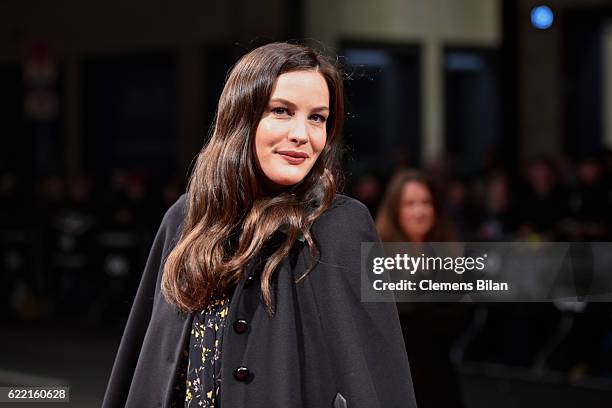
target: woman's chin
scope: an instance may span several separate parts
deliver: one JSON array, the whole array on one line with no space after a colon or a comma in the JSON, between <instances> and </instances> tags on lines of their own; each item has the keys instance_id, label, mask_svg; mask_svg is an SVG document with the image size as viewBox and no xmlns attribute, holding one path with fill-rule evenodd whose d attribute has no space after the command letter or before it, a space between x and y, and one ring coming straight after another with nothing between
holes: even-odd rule
<instances>
[{"instance_id":1,"label":"woman's chin","mask_svg":"<svg viewBox=\"0 0 612 408\"><path fill-rule=\"evenodd\" d=\"M278 185L282 187L288 187L296 184L300 182L306 175L299 173L289 171L291 172L285 172L277 174L269 178L273 183Z\"/></svg>"},{"instance_id":2,"label":"woman's chin","mask_svg":"<svg viewBox=\"0 0 612 408\"><path fill-rule=\"evenodd\" d=\"M298 183L302 179L297 179L285 177L276 177L274 178L266 177L262 184L264 194L277 194L285 189Z\"/></svg>"}]
</instances>

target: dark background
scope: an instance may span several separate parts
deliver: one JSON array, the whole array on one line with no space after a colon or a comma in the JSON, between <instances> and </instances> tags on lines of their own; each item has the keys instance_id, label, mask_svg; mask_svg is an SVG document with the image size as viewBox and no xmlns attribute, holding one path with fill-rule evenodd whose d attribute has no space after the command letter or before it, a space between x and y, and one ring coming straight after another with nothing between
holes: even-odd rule
<instances>
[{"instance_id":1,"label":"dark background","mask_svg":"<svg viewBox=\"0 0 612 408\"><path fill-rule=\"evenodd\" d=\"M461 240L611 241L612 145L606 139L606 85L612 78L604 49L606 28L612 24L611 0L548 0L556 19L547 31L533 28L528 13L541 2L525 0L390 1L375 5L365 2L281 1L183 2L139 1L98 3L72 0L53 2L7 0L0 8L0 385L68 384L71 388L71 406L99 406L148 250L165 209L184 191L192 160L206 140L226 73L241 54L266 42L306 38L309 43L337 54L346 74L347 100L345 192L366 203L374 215L387 182L397 168L421 168L433 177L443 198L444 211L457 226ZM470 312L453 337L453 373L459 375L463 406L602 406L612 399L612 312L606 303L568 310L552 304L514 306L481 305ZM449 314L422 325L433 338ZM469 13L479 10L494 10L484 23Z\"/></svg>"}]
</instances>

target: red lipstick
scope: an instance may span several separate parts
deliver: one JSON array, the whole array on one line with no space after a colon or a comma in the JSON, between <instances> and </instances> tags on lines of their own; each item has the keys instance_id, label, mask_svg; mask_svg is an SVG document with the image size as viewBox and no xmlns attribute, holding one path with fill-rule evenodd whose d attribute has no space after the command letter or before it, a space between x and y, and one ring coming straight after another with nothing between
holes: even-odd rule
<instances>
[{"instance_id":1,"label":"red lipstick","mask_svg":"<svg viewBox=\"0 0 612 408\"><path fill-rule=\"evenodd\" d=\"M291 164L300 164L302 163L309 157L307 153L298 151L292 151L286 150L288 151L277 151L277 153L281 155L285 160Z\"/></svg>"}]
</instances>

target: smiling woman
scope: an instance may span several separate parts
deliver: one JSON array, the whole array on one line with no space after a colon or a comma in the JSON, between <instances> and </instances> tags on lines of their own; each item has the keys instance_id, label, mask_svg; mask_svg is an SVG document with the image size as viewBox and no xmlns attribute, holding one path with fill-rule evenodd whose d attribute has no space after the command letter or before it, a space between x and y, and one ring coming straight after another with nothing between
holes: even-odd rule
<instances>
[{"instance_id":1,"label":"smiling woman","mask_svg":"<svg viewBox=\"0 0 612 408\"><path fill-rule=\"evenodd\" d=\"M186 193L166 213L152 248L120 346L104 400L104 407L167 407L171 406L305 408L415 407L408 362L394 302L368 303L360 302L360 243L379 241L370 214L360 202L336 193L340 136L344 114L342 77L335 65L307 46L276 42L256 49L242 57L230 72L219 102L213 135L198 156Z\"/></svg>"},{"instance_id":2,"label":"smiling woman","mask_svg":"<svg viewBox=\"0 0 612 408\"><path fill-rule=\"evenodd\" d=\"M327 137L326 122L329 111L329 91L324 77L316 70L288 72L279 76L273 90L269 105L259 123L255 135L255 146L257 159L262 172L269 182L278 186L287 186L295 184L302 180L314 165L325 145Z\"/></svg>"}]
</instances>

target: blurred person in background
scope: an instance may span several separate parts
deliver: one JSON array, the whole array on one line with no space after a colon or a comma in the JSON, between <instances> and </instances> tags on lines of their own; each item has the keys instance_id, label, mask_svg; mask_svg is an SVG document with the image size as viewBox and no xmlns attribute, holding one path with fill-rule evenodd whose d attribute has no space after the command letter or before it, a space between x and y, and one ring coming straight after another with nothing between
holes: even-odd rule
<instances>
[{"instance_id":1,"label":"blurred person in background","mask_svg":"<svg viewBox=\"0 0 612 408\"><path fill-rule=\"evenodd\" d=\"M352 189L353 196L367 207L371 214L375 214L381 198L381 184L379 179L374 173L366 173L358 178Z\"/></svg>"},{"instance_id":2,"label":"blurred person in background","mask_svg":"<svg viewBox=\"0 0 612 408\"><path fill-rule=\"evenodd\" d=\"M363 204L336 193L339 144L344 113L342 76L332 63L308 47L286 43L274 43L257 48L241 58L231 70L220 99L212 138L199 154L186 192L167 212L156 236L112 371L103 407L195 406L254 407L416 407L410 372L394 302L364 303L355 294L360 286L360 243L379 240L371 217Z\"/></svg>"},{"instance_id":3,"label":"blurred person in background","mask_svg":"<svg viewBox=\"0 0 612 408\"><path fill-rule=\"evenodd\" d=\"M477 209L472 200L471 189L467 181L460 179L455 179L450 181L446 201L443 207L444 213L448 219L452 219L458 235L466 240L472 239Z\"/></svg>"},{"instance_id":4,"label":"blurred person in background","mask_svg":"<svg viewBox=\"0 0 612 408\"><path fill-rule=\"evenodd\" d=\"M525 170L524 177L525 184L523 190L518 199L519 211L519 235L525 239L534 239L542 241L555 241L558 237L559 222L567 215L568 207L568 195L565 187L560 179L553 160L546 157L537 157L528 164Z\"/></svg>"},{"instance_id":5,"label":"blurred person in background","mask_svg":"<svg viewBox=\"0 0 612 408\"><path fill-rule=\"evenodd\" d=\"M376 219L377 227L382 241L407 241L412 242L439 241L451 241L457 238L453 230L445 219L440 209L440 203L434 191L433 183L422 173L415 170L400 170L391 179L382 200Z\"/></svg>"},{"instance_id":6,"label":"blurred person in background","mask_svg":"<svg viewBox=\"0 0 612 408\"><path fill-rule=\"evenodd\" d=\"M587 157L578 164L575 178L572 183L569 195L569 206L568 217L564 221L562 225L563 232L569 241L604 241L609 235L609 225L610 221L608 189L606 185L601 164L596 157Z\"/></svg>"},{"instance_id":7,"label":"blurred person in background","mask_svg":"<svg viewBox=\"0 0 612 408\"><path fill-rule=\"evenodd\" d=\"M454 303L417 303L399 302L398 308L408 355L410 360L417 402L420 408L463 407L458 377L449 357L451 347L465 325L467 317L466 309L461 305ZM376 218L376 224L382 242L408 242L415 243L453 241L457 239L456 234L441 212L440 201L431 181L423 173L413 170L400 170L392 178L385 193Z\"/></svg>"},{"instance_id":8,"label":"blurred person in background","mask_svg":"<svg viewBox=\"0 0 612 408\"><path fill-rule=\"evenodd\" d=\"M516 214L512 202L512 196L507 175L504 173L497 172L488 177L485 186L484 197L478 202L481 202L481 213L479 225L478 224L476 239L483 241L510 241L514 239L517 223Z\"/></svg>"}]
</instances>

